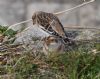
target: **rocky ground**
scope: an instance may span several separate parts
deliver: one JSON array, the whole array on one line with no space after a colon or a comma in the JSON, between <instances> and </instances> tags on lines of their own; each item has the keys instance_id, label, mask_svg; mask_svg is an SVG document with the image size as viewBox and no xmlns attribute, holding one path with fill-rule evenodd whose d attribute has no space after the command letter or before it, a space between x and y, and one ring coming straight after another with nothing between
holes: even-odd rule
<instances>
[{"instance_id":1,"label":"rocky ground","mask_svg":"<svg viewBox=\"0 0 100 79\"><path fill-rule=\"evenodd\" d=\"M13 30L6 32L4 31L8 28L3 28L3 26L0 30L1 30L1 34L0 39L1 43L0 44L0 78L3 79L99 79L100 77L100 35L99 31L94 31L94 30L86 32L81 32L81 29L79 32L74 30L75 31L67 31L67 34L72 38L76 40L77 46L73 49L69 51L65 51L65 53L59 54L57 52L49 54L48 56L44 55L43 51L42 50L42 43L40 40L40 38L32 37L31 41L30 41L27 43L24 41L20 43L16 42L15 44L16 39L11 39L15 37L18 32L17 32ZM89 39L84 39L87 38ZM23 39L25 39L24 37Z\"/></svg>"}]
</instances>

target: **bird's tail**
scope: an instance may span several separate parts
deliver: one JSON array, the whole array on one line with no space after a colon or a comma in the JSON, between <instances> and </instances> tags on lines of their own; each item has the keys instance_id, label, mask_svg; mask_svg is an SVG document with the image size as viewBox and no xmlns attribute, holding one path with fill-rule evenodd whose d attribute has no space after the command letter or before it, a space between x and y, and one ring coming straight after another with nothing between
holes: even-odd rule
<instances>
[{"instance_id":1,"label":"bird's tail","mask_svg":"<svg viewBox=\"0 0 100 79\"><path fill-rule=\"evenodd\" d=\"M66 45L70 46L75 45L75 41L70 38L66 37L67 38L62 38L63 43Z\"/></svg>"}]
</instances>

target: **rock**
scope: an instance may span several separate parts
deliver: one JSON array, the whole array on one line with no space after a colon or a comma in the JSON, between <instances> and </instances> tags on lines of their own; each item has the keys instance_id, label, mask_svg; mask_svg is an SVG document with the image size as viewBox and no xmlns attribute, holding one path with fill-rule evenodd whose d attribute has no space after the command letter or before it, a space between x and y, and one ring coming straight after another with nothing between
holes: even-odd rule
<instances>
[{"instance_id":1,"label":"rock","mask_svg":"<svg viewBox=\"0 0 100 79\"><path fill-rule=\"evenodd\" d=\"M33 38L39 38L39 39L50 35L39 28L38 29L37 25L35 25L29 28L30 29L25 30L20 33L17 34L16 37L17 38L14 43L14 44L21 43L28 43L33 40L31 39Z\"/></svg>"}]
</instances>

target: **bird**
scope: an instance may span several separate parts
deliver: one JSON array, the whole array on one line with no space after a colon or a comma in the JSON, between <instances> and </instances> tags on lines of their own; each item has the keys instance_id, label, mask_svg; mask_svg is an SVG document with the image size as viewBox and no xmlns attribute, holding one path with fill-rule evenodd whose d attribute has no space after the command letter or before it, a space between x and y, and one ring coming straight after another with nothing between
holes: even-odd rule
<instances>
[{"instance_id":1,"label":"bird","mask_svg":"<svg viewBox=\"0 0 100 79\"><path fill-rule=\"evenodd\" d=\"M64 53L65 47L64 43L61 42L63 41L59 38L57 38L53 36L49 36L47 37L46 37L42 39L43 43L43 52L46 56L47 55L54 53L60 54Z\"/></svg>"},{"instance_id":2,"label":"bird","mask_svg":"<svg viewBox=\"0 0 100 79\"><path fill-rule=\"evenodd\" d=\"M37 11L33 14L32 19L33 25L36 24L43 30L50 34L51 35L55 36L56 37L63 38L61 39L65 42L63 43L69 43L70 44L71 43L71 39L69 39L65 32L65 31L62 24L57 16L52 13L49 13L41 11Z\"/></svg>"}]
</instances>

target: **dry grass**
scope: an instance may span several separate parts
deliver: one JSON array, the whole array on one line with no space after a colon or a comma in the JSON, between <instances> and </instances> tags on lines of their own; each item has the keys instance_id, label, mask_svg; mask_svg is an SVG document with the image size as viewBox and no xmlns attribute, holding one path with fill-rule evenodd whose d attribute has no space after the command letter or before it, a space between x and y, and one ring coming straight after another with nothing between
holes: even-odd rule
<instances>
[{"instance_id":1,"label":"dry grass","mask_svg":"<svg viewBox=\"0 0 100 79\"><path fill-rule=\"evenodd\" d=\"M19 50L18 48L19 46L13 48L9 48L9 50L4 52L0 52L1 55L0 70L1 79L99 79L100 77L100 44L93 44L92 42L92 45L88 43L89 44L80 45L77 49L67 52L64 54L60 54L54 53L49 55L48 57L43 54L43 52L39 51L35 51L34 53L34 49L30 49L26 46L21 46L19 47L24 49L23 50ZM26 50L27 49L29 50Z\"/></svg>"},{"instance_id":2,"label":"dry grass","mask_svg":"<svg viewBox=\"0 0 100 79\"><path fill-rule=\"evenodd\" d=\"M67 51L63 54L51 53L50 55L46 56L44 54L41 50L41 48L36 49L33 47L32 49L29 43L29 45L22 44L24 45L13 45L11 44L12 42L1 45L0 50L0 79L100 79L100 42L91 41L87 42L86 41L84 42L82 41L77 43L79 44L73 50L69 51ZM34 42L37 42L37 40L34 40ZM2 47L2 52L1 50Z\"/></svg>"}]
</instances>

